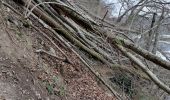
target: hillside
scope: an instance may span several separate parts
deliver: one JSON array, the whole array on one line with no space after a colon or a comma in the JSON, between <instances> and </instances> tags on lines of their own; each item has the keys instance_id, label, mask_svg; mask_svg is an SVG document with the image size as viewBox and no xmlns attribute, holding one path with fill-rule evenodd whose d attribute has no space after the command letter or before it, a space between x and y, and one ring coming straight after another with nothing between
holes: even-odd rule
<instances>
[{"instance_id":1,"label":"hillside","mask_svg":"<svg viewBox=\"0 0 170 100\"><path fill-rule=\"evenodd\" d=\"M103 9L106 4L97 0L93 2L80 0L76 1L77 0L49 0L4 0L0 2L0 62L0 100L78 100L159 100L169 97L170 89L168 85L169 78L170 62L161 58L136 44L132 38L134 37L129 33L140 33L136 28L130 30L125 26L128 22L118 25L105 12L110 11L109 9ZM158 76L154 74L159 72L160 73L165 73ZM157 68L156 70L149 67L151 66ZM90 9L91 6L95 6L96 4L99 5ZM86 5L87 2L92 5ZM164 80L160 78L164 76Z\"/></svg>"}]
</instances>

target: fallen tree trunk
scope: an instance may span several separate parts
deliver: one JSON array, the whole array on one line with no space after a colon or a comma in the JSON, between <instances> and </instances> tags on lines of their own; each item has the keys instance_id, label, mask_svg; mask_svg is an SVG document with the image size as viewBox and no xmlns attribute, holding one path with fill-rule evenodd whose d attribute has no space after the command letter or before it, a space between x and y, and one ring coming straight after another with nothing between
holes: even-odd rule
<instances>
[{"instance_id":1,"label":"fallen tree trunk","mask_svg":"<svg viewBox=\"0 0 170 100\"><path fill-rule=\"evenodd\" d=\"M98 53L93 50L90 49L75 38L71 35L73 34L70 30L69 32L60 25L52 18L37 8L36 7L33 9L33 13L41 19L47 24L51 27L58 33L63 35L71 41L76 45L92 55L103 62L109 65L111 64L102 56L100 56L102 55ZM32 5L31 3L29 6L30 9L34 7L33 3Z\"/></svg>"},{"instance_id":2,"label":"fallen tree trunk","mask_svg":"<svg viewBox=\"0 0 170 100\"><path fill-rule=\"evenodd\" d=\"M129 52L122 46L120 44L116 44L116 45L118 48L118 49L122 51L122 53L135 63L137 65L141 68L140 69L144 70L142 71L146 73L157 86L165 91L169 94L170 94L170 88L158 79L155 74L152 73L148 68L149 67L147 67L137 58Z\"/></svg>"},{"instance_id":3,"label":"fallen tree trunk","mask_svg":"<svg viewBox=\"0 0 170 100\"><path fill-rule=\"evenodd\" d=\"M123 39L121 39L109 34L106 32L105 35L110 37L111 38L112 38L117 41L119 41L126 47L130 49L140 55L146 59L151 61L156 64L161 66L166 69L170 70L170 62L168 62L155 55L151 53L146 50L143 49L138 46L135 45L135 44ZM81 24L85 25L88 24L87 26L91 27L92 24L87 19L83 19L79 16L78 15L78 14L74 12L76 11L72 11L68 10L64 7L60 6L60 8L61 10L62 8L63 12L67 12L68 17L69 16L73 16L71 18L76 21L77 19L80 20ZM56 5L55 7L57 7ZM96 31L98 31L97 29ZM75 13L72 13L73 12Z\"/></svg>"},{"instance_id":4,"label":"fallen tree trunk","mask_svg":"<svg viewBox=\"0 0 170 100\"><path fill-rule=\"evenodd\" d=\"M123 52L124 54L138 65L155 83L156 84L162 89L168 93L170 94L170 90L169 87L162 83L147 67L139 60L131 54L128 51L127 54L125 49L124 51L124 47L128 48L145 58L161 66L166 69L170 70L170 63L161 59L160 58L145 50L139 47L128 41L115 36L110 34L106 32L104 35L109 37L110 40L115 44L115 43L119 44L118 46L119 50ZM47 24L54 29L57 33L62 35L66 37L70 41L74 44L87 52L103 62L109 65L109 66L113 66L115 64L111 63L111 64L105 59L101 53L101 51L99 52L97 52L83 44L82 41L78 40L74 35L77 34L73 32L66 28L65 28L53 18L47 14L48 13L37 8L38 5L36 6L31 3L29 5L29 9L31 9L31 11L29 13L33 12L35 15L41 19ZM59 12L57 7L59 7L59 9L66 13L66 15L76 22L79 24L77 25L83 26L86 30L90 30L92 35L93 34L98 33L102 33L96 26L94 30L93 26L94 22L85 17L84 17L73 9L68 7L68 6L58 1L56 2L58 3L53 3L57 5L56 7L52 6L55 10ZM95 44L91 46L96 46ZM78 37L81 38L82 40L82 37ZM98 50L100 50L99 48ZM107 55L106 57L108 57Z\"/></svg>"},{"instance_id":5,"label":"fallen tree trunk","mask_svg":"<svg viewBox=\"0 0 170 100\"><path fill-rule=\"evenodd\" d=\"M114 42L118 42L127 48L131 50L140 55L146 59L153 62L154 63L161 66L162 67L168 70L170 70L170 62L166 61L155 55L150 52L148 52L148 51L141 48L142 47L137 46L133 43L129 41L124 39L118 38L113 37L113 40Z\"/></svg>"}]
</instances>

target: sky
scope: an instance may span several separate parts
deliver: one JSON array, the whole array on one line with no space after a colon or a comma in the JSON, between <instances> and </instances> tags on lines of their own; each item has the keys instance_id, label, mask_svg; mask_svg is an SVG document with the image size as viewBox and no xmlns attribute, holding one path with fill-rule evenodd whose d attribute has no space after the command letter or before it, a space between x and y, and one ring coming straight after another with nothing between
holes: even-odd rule
<instances>
[{"instance_id":1,"label":"sky","mask_svg":"<svg viewBox=\"0 0 170 100\"><path fill-rule=\"evenodd\" d=\"M104 0L103 1L107 3L105 4L109 4L114 3L114 6L112 11L112 15L116 17L118 16L121 5L118 1L119 0ZM135 4L140 0L132 0L133 4ZM170 2L170 0L163 0L169 2ZM144 10L148 10L146 9L144 8Z\"/></svg>"},{"instance_id":2,"label":"sky","mask_svg":"<svg viewBox=\"0 0 170 100\"><path fill-rule=\"evenodd\" d=\"M113 16L117 17L118 16L121 5L118 1L119 0L105 0L103 1L107 3L105 4L109 4L114 3L112 13ZM137 3L138 0L131 0L135 3L133 4Z\"/></svg>"},{"instance_id":3,"label":"sky","mask_svg":"<svg viewBox=\"0 0 170 100\"><path fill-rule=\"evenodd\" d=\"M105 4L109 4L114 3L114 7L112 13L113 16L117 17L119 12L118 12L121 6L120 2L119 4L117 0L103 0L107 3Z\"/></svg>"},{"instance_id":4,"label":"sky","mask_svg":"<svg viewBox=\"0 0 170 100\"><path fill-rule=\"evenodd\" d=\"M114 17L118 17L119 11L121 7L121 4L117 1L119 0L105 0L103 1L107 3L105 4L109 4L114 3L114 8L113 6L112 14ZM162 58L165 59L158 51L157 55ZM135 2L132 2L135 4L140 0L131 0ZM170 2L170 0L163 0L169 2ZM147 9L146 8L142 9L146 11ZM170 47L168 51L170 52ZM167 6L169 6L168 4ZM168 43L169 43L169 42L168 41Z\"/></svg>"}]
</instances>

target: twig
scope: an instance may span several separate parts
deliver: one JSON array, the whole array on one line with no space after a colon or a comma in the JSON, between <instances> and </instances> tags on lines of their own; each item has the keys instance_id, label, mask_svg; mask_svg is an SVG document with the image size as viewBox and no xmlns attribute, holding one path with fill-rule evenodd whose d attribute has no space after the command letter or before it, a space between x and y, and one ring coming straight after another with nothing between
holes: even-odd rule
<instances>
[{"instance_id":1,"label":"twig","mask_svg":"<svg viewBox=\"0 0 170 100\"><path fill-rule=\"evenodd\" d=\"M43 32L39 29L33 25L31 25L34 29L38 31L46 38L60 51L65 57L67 62L69 62L71 65L72 63L68 57L63 51L64 50L59 49L61 48L57 46L54 41Z\"/></svg>"},{"instance_id":2,"label":"twig","mask_svg":"<svg viewBox=\"0 0 170 100\"><path fill-rule=\"evenodd\" d=\"M143 70L142 71L146 73L155 84L160 88L169 94L170 94L170 90L169 86L165 84L160 80L159 80L155 74L153 73L152 72L152 71L143 64L140 60L140 59L137 58L129 52L122 46L118 44L115 43L115 44L122 53L126 56L137 65L138 65L139 68Z\"/></svg>"},{"instance_id":3,"label":"twig","mask_svg":"<svg viewBox=\"0 0 170 100\"><path fill-rule=\"evenodd\" d=\"M164 52L160 49L157 50L169 61L170 61L170 59L166 54L165 52Z\"/></svg>"},{"instance_id":4,"label":"twig","mask_svg":"<svg viewBox=\"0 0 170 100\"><path fill-rule=\"evenodd\" d=\"M69 63L72 64L72 63L67 56L63 51L64 50L59 49L61 48L57 46L51 38L39 29L33 25L31 24L29 25L35 29L35 30L39 32L46 38L59 50L66 58ZM24 16L19 12L13 8L13 7L8 4L4 2L2 2L4 5L8 7L17 14L21 16L22 17Z\"/></svg>"},{"instance_id":5,"label":"twig","mask_svg":"<svg viewBox=\"0 0 170 100\"><path fill-rule=\"evenodd\" d=\"M3 20L2 22L5 27L5 30L9 38L14 45L16 45L16 43L14 42L12 37L10 33L7 29L7 25ZM11 6L7 4L6 3L5 5L3 1L0 2L6 6L8 5L9 8ZM3 11L5 10L2 8L0 9L4 10L0 12L3 14L5 13ZM3 16L1 16L1 19L3 19Z\"/></svg>"},{"instance_id":6,"label":"twig","mask_svg":"<svg viewBox=\"0 0 170 100\"><path fill-rule=\"evenodd\" d=\"M92 68L80 55L71 47L70 49L72 50L72 51L81 61L94 75L108 88L112 93L115 97L116 95L116 97L118 100L122 100L120 95L108 84L107 84L103 78L101 77L99 77L101 76L97 74Z\"/></svg>"},{"instance_id":7,"label":"twig","mask_svg":"<svg viewBox=\"0 0 170 100\"><path fill-rule=\"evenodd\" d=\"M27 5L25 15L25 19L27 16L28 11L29 13L29 7L32 1L33 0L29 0L28 4Z\"/></svg>"},{"instance_id":8,"label":"twig","mask_svg":"<svg viewBox=\"0 0 170 100\"><path fill-rule=\"evenodd\" d=\"M57 57L57 56L50 53L42 49L39 49L34 52L39 53L44 53L57 59L60 60L66 61L66 59L65 58Z\"/></svg>"},{"instance_id":9,"label":"twig","mask_svg":"<svg viewBox=\"0 0 170 100\"><path fill-rule=\"evenodd\" d=\"M3 1L2 0L2 4L7 7L9 8L15 13L21 16L23 15L16 10L10 5L6 3Z\"/></svg>"},{"instance_id":10,"label":"twig","mask_svg":"<svg viewBox=\"0 0 170 100\"><path fill-rule=\"evenodd\" d=\"M103 18L102 19L103 22L108 13L108 10L107 10Z\"/></svg>"}]
</instances>

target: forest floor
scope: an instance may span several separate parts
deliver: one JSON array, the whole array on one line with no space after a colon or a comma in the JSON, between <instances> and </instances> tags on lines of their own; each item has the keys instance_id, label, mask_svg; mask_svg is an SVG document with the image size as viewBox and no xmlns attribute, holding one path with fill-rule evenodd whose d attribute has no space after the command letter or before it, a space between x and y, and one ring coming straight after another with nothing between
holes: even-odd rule
<instances>
[{"instance_id":1,"label":"forest floor","mask_svg":"<svg viewBox=\"0 0 170 100\"><path fill-rule=\"evenodd\" d=\"M56 43L69 58L72 64L64 61L58 60L46 54L42 53L35 53L36 50L42 49L50 53L59 57L64 58L60 51L54 46L45 38L41 34L30 27L28 28L23 26L22 22L20 21L20 17L14 13L9 9L4 6L0 13L0 73L0 100L115 100L115 97L107 90L105 86L101 84L91 72L83 64L76 55L67 48L63 46L62 42L55 41ZM48 33L45 29L44 31ZM39 27L40 29L43 27Z\"/></svg>"}]
</instances>

